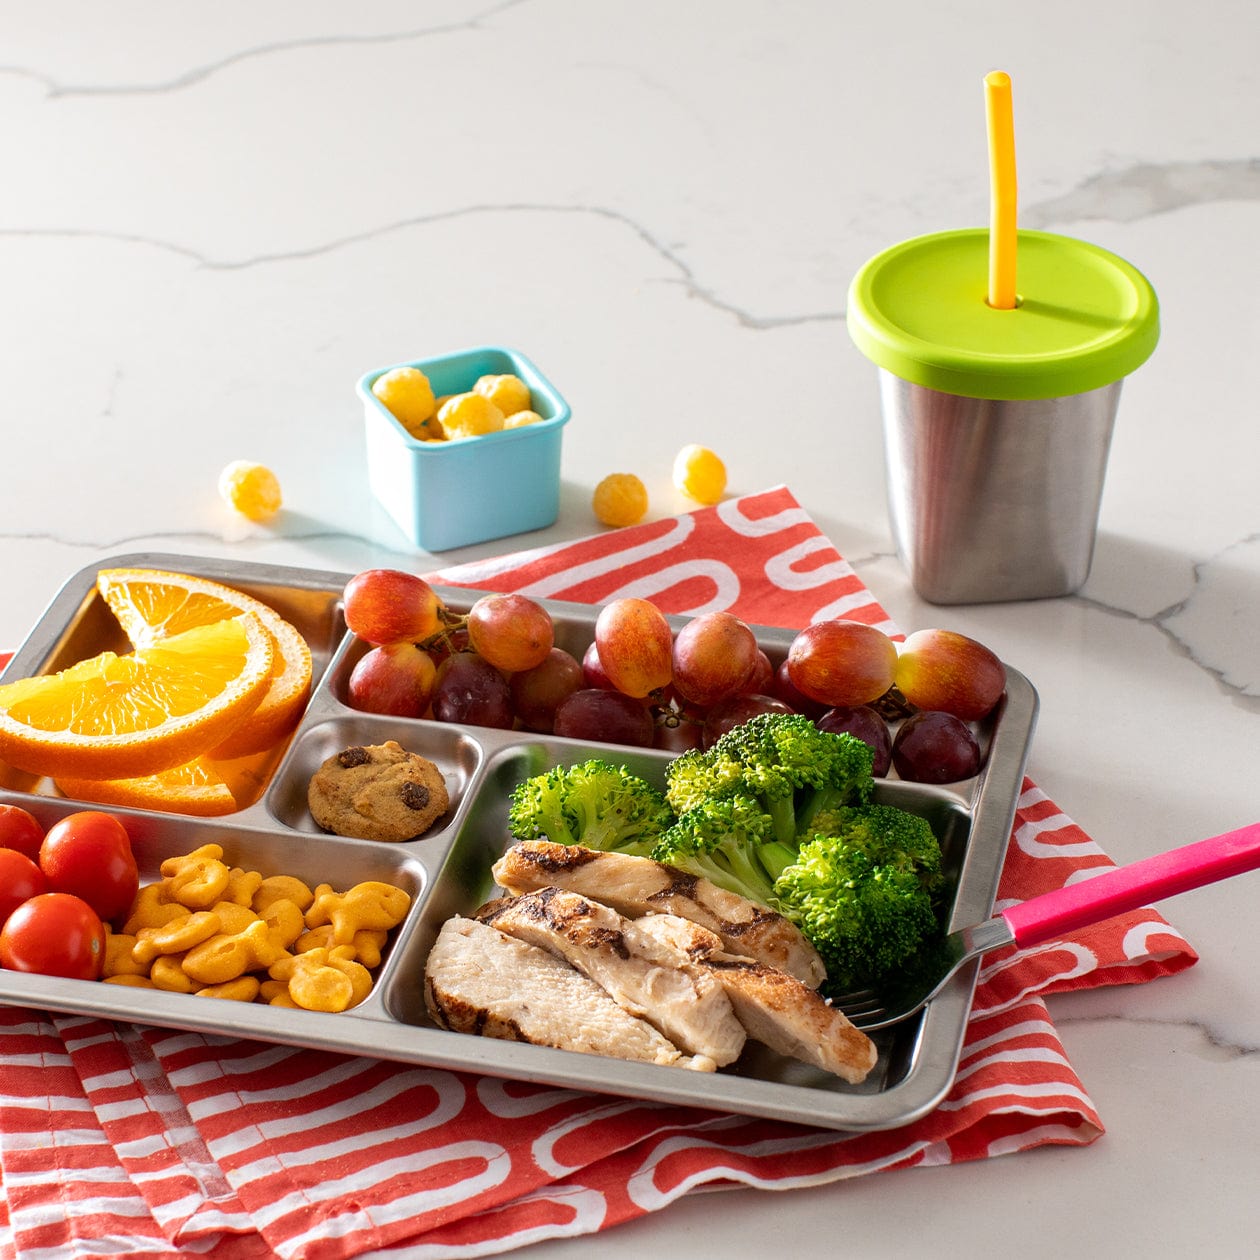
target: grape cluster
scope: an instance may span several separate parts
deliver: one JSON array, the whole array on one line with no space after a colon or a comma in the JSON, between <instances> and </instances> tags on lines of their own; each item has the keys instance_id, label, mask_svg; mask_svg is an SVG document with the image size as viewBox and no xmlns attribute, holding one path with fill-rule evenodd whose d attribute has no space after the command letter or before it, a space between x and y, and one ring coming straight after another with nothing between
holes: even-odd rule
<instances>
[{"instance_id":1,"label":"grape cluster","mask_svg":"<svg viewBox=\"0 0 1260 1260\"><path fill-rule=\"evenodd\" d=\"M903 780L952 783L977 774L983 757L973 726L995 708L1005 688L1005 669L989 648L953 631L919 630L899 645L875 627L842 618L817 622L799 632L776 667L745 622L725 611L698 614L676 631L649 600L623 596L601 607L581 659L556 643L553 619L544 605L519 593L480 596L463 616L450 610L425 580L399 570L373 569L354 576L344 590L344 613L349 630L370 645L348 676L346 702L361 711L471 725L549 733L585 741L680 751L709 745L726 731L761 712L804 712L824 729L852 734L873 746L877 776L894 769Z\"/></svg>"}]
</instances>

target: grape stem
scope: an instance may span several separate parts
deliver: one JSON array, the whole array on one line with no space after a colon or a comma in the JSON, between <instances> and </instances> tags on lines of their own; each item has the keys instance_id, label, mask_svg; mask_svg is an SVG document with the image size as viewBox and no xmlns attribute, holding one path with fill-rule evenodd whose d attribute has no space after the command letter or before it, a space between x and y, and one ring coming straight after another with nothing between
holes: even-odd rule
<instances>
[{"instance_id":1,"label":"grape stem","mask_svg":"<svg viewBox=\"0 0 1260 1260\"><path fill-rule=\"evenodd\" d=\"M438 629L416 643L417 647L425 651L438 646L445 646L451 650L451 636L468 625L468 614L454 612L443 604L437 609L437 614L442 624Z\"/></svg>"}]
</instances>

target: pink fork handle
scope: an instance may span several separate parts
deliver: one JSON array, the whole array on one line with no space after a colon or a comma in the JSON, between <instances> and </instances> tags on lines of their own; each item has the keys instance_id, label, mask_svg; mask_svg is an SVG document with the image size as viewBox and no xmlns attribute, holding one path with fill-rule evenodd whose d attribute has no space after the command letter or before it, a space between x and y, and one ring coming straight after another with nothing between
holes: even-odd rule
<instances>
[{"instance_id":1,"label":"pink fork handle","mask_svg":"<svg viewBox=\"0 0 1260 1260\"><path fill-rule=\"evenodd\" d=\"M1165 898L1231 877L1260 867L1260 822L1121 867L1059 890L1037 896L1000 913L1012 931L1016 945L1022 948L1059 938L1075 930Z\"/></svg>"}]
</instances>

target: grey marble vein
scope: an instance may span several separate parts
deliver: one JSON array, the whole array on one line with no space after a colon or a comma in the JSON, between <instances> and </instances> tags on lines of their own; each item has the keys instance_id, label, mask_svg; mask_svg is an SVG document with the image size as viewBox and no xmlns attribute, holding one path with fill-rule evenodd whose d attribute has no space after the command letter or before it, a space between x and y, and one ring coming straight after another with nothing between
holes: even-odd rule
<instances>
[{"instance_id":1,"label":"grey marble vein","mask_svg":"<svg viewBox=\"0 0 1260 1260\"><path fill-rule=\"evenodd\" d=\"M401 31L366 34L344 33L306 36L268 42L247 47L164 80L148 83L93 84L87 83L62 83L44 71L22 66L0 66L0 76L26 79L41 84L48 98L115 97L155 95L181 91L200 84L232 66L247 61L272 57L306 49L389 44L478 29L489 19L504 11L524 4L528 0L502 0L465 19Z\"/></svg>"},{"instance_id":2,"label":"grey marble vein","mask_svg":"<svg viewBox=\"0 0 1260 1260\"><path fill-rule=\"evenodd\" d=\"M1040 201L1021 211L1020 220L1023 227L1046 229L1064 223L1097 220L1128 223L1192 206L1225 201L1260 201L1260 157L1137 164L1094 174L1060 196Z\"/></svg>"}]
</instances>

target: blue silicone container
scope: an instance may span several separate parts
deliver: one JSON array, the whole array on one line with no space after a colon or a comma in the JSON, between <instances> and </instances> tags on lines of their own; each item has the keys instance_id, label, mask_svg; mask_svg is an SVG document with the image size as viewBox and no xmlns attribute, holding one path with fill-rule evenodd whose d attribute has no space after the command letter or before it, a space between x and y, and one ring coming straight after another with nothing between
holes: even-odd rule
<instances>
[{"instance_id":1,"label":"blue silicone container","mask_svg":"<svg viewBox=\"0 0 1260 1260\"><path fill-rule=\"evenodd\" d=\"M390 364L363 375L356 388L364 404L368 476L373 494L415 545L428 552L442 551L550 526L558 517L562 432L570 417L569 405L527 357L508 348L484 346L402 364ZM436 396L467 392L482 375L516 374L528 385L540 422L477 437L429 443L413 438L372 393L373 382L386 371L408 365L425 372Z\"/></svg>"}]
</instances>

